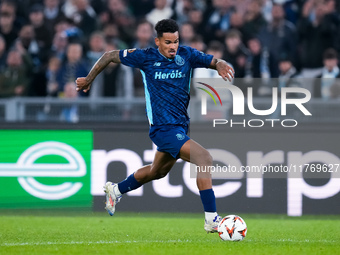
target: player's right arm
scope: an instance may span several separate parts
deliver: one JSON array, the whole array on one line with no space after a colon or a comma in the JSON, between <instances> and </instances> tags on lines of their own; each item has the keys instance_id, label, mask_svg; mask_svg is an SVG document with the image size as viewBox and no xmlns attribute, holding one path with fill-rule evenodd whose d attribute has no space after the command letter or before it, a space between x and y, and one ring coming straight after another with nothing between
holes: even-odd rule
<instances>
[{"instance_id":1,"label":"player's right arm","mask_svg":"<svg viewBox=\"0 0 340 255\"><path fill-rule=\"evenodd\" d=\"M121 63L121 61L119 55L119 50L112 50L114 51L109 51L104 53L97 61L93 66L90 71L86 77L80 77L76 79L76 90L79 91L83 90L84 92L88 92L90 89L91 85L93 81L97 76L100 73L104 70L106 66L112 62L115 63Z\"/></svg>"}]
</instances>

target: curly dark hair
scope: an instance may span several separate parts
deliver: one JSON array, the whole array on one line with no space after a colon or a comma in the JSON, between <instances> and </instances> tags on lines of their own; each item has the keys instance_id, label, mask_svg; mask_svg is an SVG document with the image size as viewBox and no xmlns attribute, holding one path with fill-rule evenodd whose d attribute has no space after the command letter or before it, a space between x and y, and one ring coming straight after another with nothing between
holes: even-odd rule
<instances>
[{"instance_id":1,"label":"curly dark hair","mask_svg":"<svg viewBox=\"0 0 340 255\"><path fill-rule=\"evenodd\" d=\"M179 27L175 20L169 19L164 19L159 21L158 21L155 27L155 29L157 33L157 37L159 38L163 36L163 33L174 33L178 31L179 31Z\"/></svg>"}]
</instances>

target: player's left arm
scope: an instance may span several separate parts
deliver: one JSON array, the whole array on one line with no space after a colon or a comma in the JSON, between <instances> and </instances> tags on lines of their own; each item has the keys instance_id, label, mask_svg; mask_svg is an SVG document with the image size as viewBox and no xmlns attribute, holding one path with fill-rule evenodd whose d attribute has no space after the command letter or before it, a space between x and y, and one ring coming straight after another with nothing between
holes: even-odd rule
<instances>
[{"instance_id":1,"label":"player's left arm","mask_svg":"<svg viewBox=\"0 0 340 255\"><path fill-rule=\"evenodd\" d=\"M227 80L232 81L235 72L234 70L225 60L213 58L209 66L210 70L211 69L217 70L218 73L226 82Z\"/></svg>"}]
</instances>

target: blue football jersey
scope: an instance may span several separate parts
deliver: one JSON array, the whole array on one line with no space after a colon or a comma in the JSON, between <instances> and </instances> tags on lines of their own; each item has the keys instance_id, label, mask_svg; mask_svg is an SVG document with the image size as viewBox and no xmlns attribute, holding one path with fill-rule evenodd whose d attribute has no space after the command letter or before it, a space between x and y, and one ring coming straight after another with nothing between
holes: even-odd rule
<instances>
[{"instance_id":1,"label":"blue football jersey","mask_svg":"<svg viewBox=\"0 0 340 255\"><path fill-rule=\"evenodd\" d=\"M158 49L153 48L141 49L121 50L119 54L120 58L122 64L132 67L139 68L142 74L145 89L146 107L147 116L151 125L184 124L188 124L189 120L187 110L190 97L190 82L193 68L208 67L211 62L213 57L190 47L184 46L180 46L174 59L168 59L161 54Z\"/></svg>"}]
</instances>

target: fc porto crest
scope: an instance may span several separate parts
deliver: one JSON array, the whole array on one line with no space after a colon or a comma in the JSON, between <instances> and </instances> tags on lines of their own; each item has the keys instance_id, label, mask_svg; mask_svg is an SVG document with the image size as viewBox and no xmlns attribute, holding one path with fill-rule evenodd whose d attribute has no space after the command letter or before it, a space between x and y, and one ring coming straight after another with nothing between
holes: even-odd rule
<instances>
[{"instance_id":1,"label":"fc porto crest","mask_svg":"<svg viewBox=\"0 0 340 255\"><path fill-rule=\"evenodd\" d=\"M185 61L184 60L181 56L177 55L175 57L175 63L180 66L184 65Z\"/></svg>"},{"instance_id":2,"label":"fc porto crest","mask_svg":"<svg viewBox=\"0 0 340 255\"><path fill-rule=\"evenodd\" d=\"M180 140L182 140L186 137L182 134L178 133L179 134L176 134L177 139Z\"/></svg>"}]
</instances>

